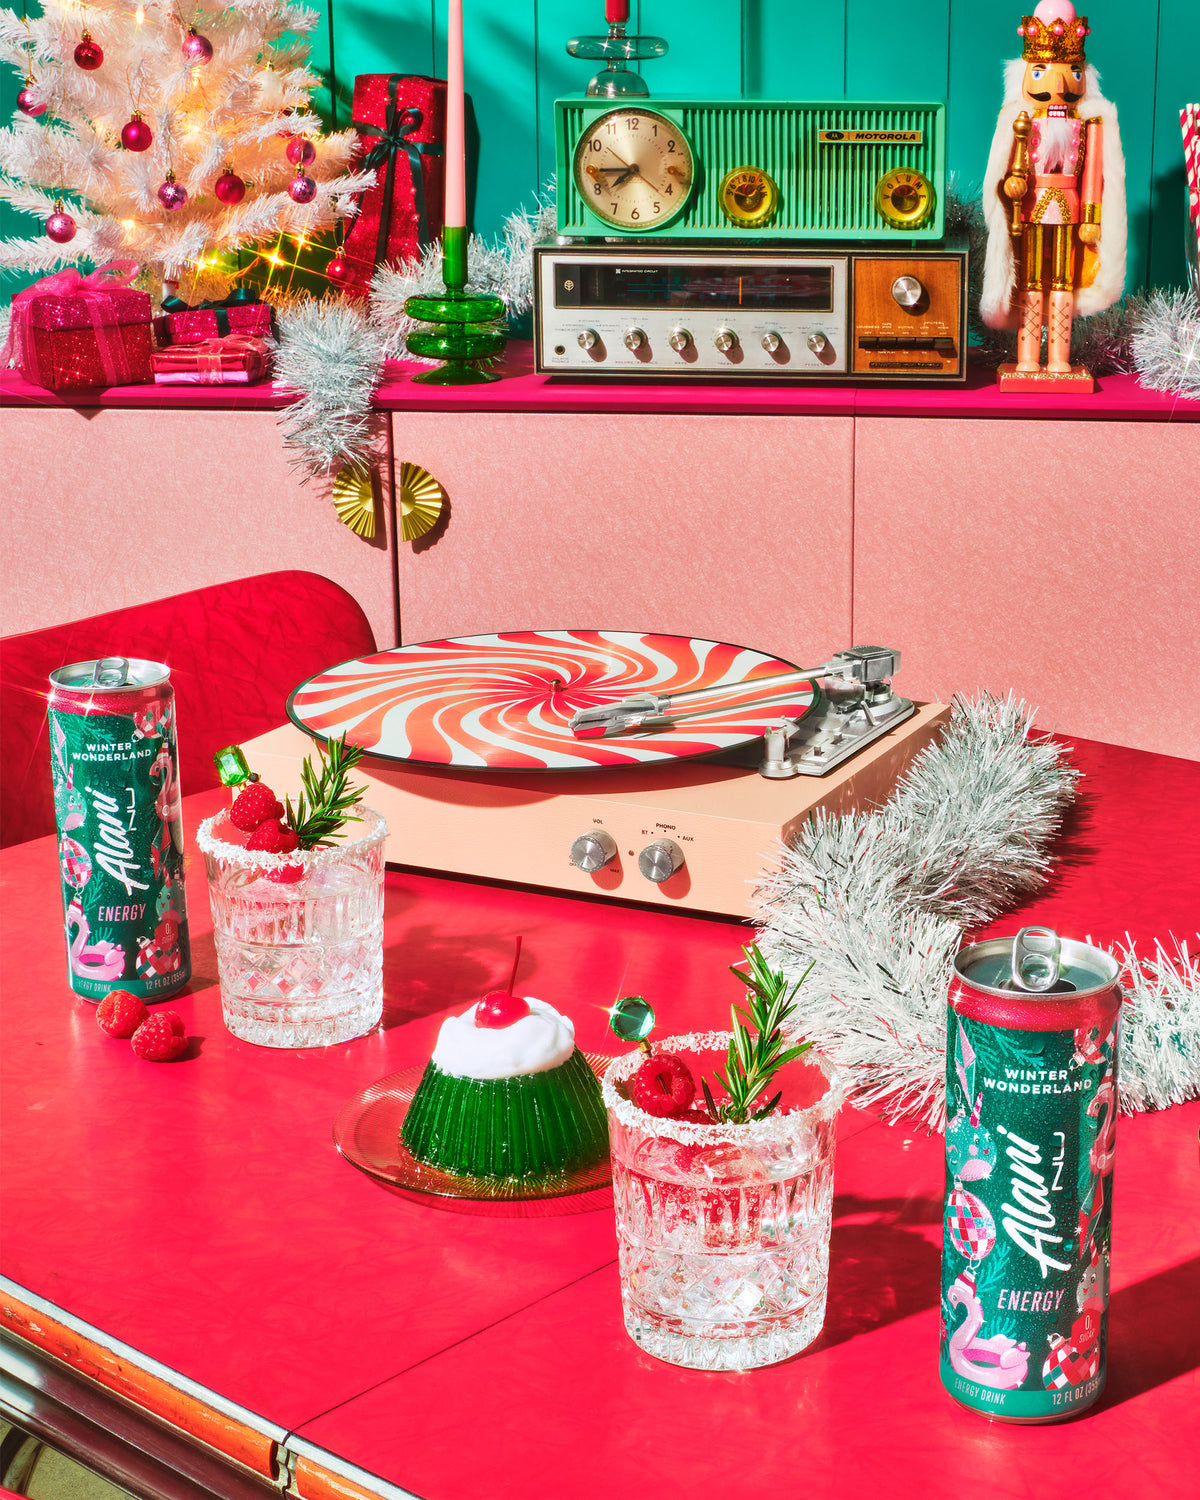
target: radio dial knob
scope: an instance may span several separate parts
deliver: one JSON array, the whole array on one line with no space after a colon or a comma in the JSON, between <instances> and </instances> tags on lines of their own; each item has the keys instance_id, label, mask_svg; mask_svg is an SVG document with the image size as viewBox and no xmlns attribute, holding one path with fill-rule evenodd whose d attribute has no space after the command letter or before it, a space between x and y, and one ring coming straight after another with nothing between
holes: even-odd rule
<instances>
[{"instance_id":1,"label":"radio dial knob","mask_svg":"<svg viewBox=\"0 0 1200 1500\"><path fill-rule=\"evenodd\" d=\"M825 351L828 346L828 338L822 333L816 332L809 335L806 341L810 351L819 356Z\"/></svg>"},{"instance_id":2,"label":"radio dial knob","mask_svg":"<svg viewBox=\"0 0 1200 1500\"><path fill-rule=\"evenodd\" d=\"M575 839L571 846L570 857L572 864L586 873L594 873L611 863L617 854L617 846L613 837L601 828L588 832Z\"/></svg>"},{"instance_id":3,"label":"radio dial knob","mask_svg":"<svg viewBox=\"0 0 1200 1500\"><path fill-rule=\"evenodd\" d=\"M693 342L691 333L686 328L678 327L670 333L668 341L672 349L681 353L689 347Z\"/></svg>"},{"instance_id":4,"label":"radio dial knob","mask_svg":"<svg viewBox=\"0 0 1200 1500\"><path fill-rule=\"evenodd\" d=\"M915 308L921 301L925 294L925 290L922 284L914 275L902 275L893 282L892 289L892 296L896 303L905 308Z\"/></svg>"},{"instance_id":5,"label":"radio dial knob","mask_svg":"<svg viewBox=\"0 0 1200 1500\"><path fill-rule=\"evenodd\" d=\"M646 878L656 884L664 883L684 865L684 855L681 849L673 840L664 838L649 844L638 854L638 867L641 874Z\"/></svg>"},{"instance_id":6,"label":"radio dial knob","mask_svg":"<svg viewBox=\"0 0 1200 1500\"><path fill-rule=\"evenodd\" d=\"M721 352L726 353L736 346L738 342L737 334L726 326L718 329L714 336L715 347Z\"/></svg>"},{"instance_id":7,"label":"radio dial knob","mask_svg":"<svg viewBox=\"0 0 1200 1500\"><path fill-rule=\"evenodd\" d=\"M624 344L631 352L635 352L645 344L646 336L643 330L635 327L626 331L623 340Z\"/></svg>"},{"instance_id":8,"label":"radio dial knob","mask_svg":"<svg viewBox=\"0 0 1200 1500\"><path fill-rule=\"evenodd\" d=\"M598 341L598 336L595 330L589 329L585 329L578 334L577 341L580 347L586 350L590 350L595 347Z\"/></svg>"},{"instance_id":9,"label":"radio dial knob","mask_svg":"<svg viewBox=\"0 0 1200 1500\"><path fill-rule=\"evenodd\" d=\"M761 343L763 349L770 354L774 354L781 347L782 339L780 335L774 331L769 331L762 336Z\"/></svg>"}]
</instances>

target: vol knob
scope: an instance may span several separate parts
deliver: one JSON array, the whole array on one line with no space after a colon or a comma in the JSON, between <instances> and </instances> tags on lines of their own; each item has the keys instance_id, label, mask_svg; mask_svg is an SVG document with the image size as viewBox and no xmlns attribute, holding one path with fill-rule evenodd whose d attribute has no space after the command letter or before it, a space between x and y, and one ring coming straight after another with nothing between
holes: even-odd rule
<instances>
[{"instance_id":1,"label":"vol knob","mask_svg":"<svg viewBox=\"0 0 1200 1500\"><path fill-rule=\"evenodd\" d=\"M720 327L714 335L714 346L721 352L726 353L738 344L738 338L734 331L726 327Z\"/></svg>"},{"instance_id":2,"label":"vol knob","mask_svg":"<svg viewBox=\"0 0 1200 1500\"><path fill-rule=\"evenodd\" d=\"M828 345L828 341L825 335L819 332L814 332L808 336L806 342L810 351L819 356L824 352Z\"/></svg>"},{"instance_id":3,"label":"vol knob","mask_svg":"<svg viewBox=\"0 0 1200 1500\"><path fill-rule=\"evenodd\" d=\"M692 344L692 336L688 330L678 326L670 333L668 341L672 349L681 353Z\"/></svg>"},{"instance_id":4,"label":"vol knob","mask_svg":"<svg viewBox=\"0 0 1200 1500\"><path fill-rule=\"evenodd\" d=\"M605 867L617 856L617 845L612 836L602 829L597 829L581 835L571 844L570 857L572 864L586 873L594 873Z\"/></svg>"},{"instance_id":5,"label":"vol knob","mask_svg":"<svg viewBox=\"0 0 1200 1500\"><path fill-rule=\"evenodd\" d=\"M670 878L684 864L684 855L682 849L671 839L660 839L646 846L638 855L638 867L641 874L649 880L657 884L662 883Z\"/></svg>"},{"instance_id":6,"label":"vol knob","mask_svg":"<svg viewBox=\"0 0 1200 1500\"><path fill-rule=\"evenodd\" d=\"M646 342L646 336L643 330L635 327L626 331L623 341L628 350L634 352L641 348Z\"/></svg>"},{"instance_id":7,"label":"vol knob","mask_svg":"<svg viewBox=\"0 0 1200 1500\"><path fill-rule=\"evenodd\" d=\"M893 282L891 290L893 298L900 306L911 309L916 307L921 301L926 293L922 283L913 275L902 275Z\"/></svg>"},{"instance_id":8,"label":"vol knob","mask_svg":"<svg viewBox=\"0 0 1200 1500\"><path fill-rule=\"evenodd\" d=\"M596 344L598 340L598 336L595 330L589 329L585 329L578 334L577 341L580 347L586 350L591 350Z\"/></svg>"}]
</instances>

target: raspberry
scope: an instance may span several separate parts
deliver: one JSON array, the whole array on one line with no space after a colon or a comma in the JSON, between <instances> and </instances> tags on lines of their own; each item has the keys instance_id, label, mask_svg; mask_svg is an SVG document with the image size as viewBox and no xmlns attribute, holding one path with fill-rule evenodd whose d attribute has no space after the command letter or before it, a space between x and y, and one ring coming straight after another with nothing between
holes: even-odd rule
<instances>
[{"instance_id":1,"label":"raspberry","mask_svg":"<svg viewBox=\"0 0 1200 1500\"><path fill-rule=\"evenodd\" d=\"M269 881L281 884L287 884L296 883L303 879L306 873L305 865L300 864L292 864L265 871L265 878Z\"/></svg>"},{"instance_id":2,"label":"raspberry","mask_svg":"<svg viewBox=\"0 0 1200 1500\"><path fill-rule=\"evenodd\" d=\"M138 1057L146 1060L158 1062L176 1060L186 1048L186 1030L182 1018L172 1010L153 1013L139 1026L132 1036L131 1043L133 1050Z\"/></svg>"},{"instance_id":3,"label":"raspberry","mask_svg":"<svg viewBox=\"0 0 1200 1500\"><path fill-rule=\"evenodd\" d=\"M112 990L102 999L97 1008L96 1018L99 1025L108 1035L123 1039L130 1038L142 1023L147 1019L149 1012L140 998L121 990Z\"/></svg>"},{"instance_id":4,"label":"raspberry","mask_svg":"<svg viewBox=\"0 0 1200 1500\"><path fill-rule=\"evenodd\" d=\"M510 992L494 990L485 995L475 1008L474 1025L485 1029L504 1029L530 1013L530 1007L525 999Z\"/></svg>"},{"instance_id":5,"label":"raspberry","mask_svg":"<svg viewBox=\"0 0 1200 1500\"><path fill-rule=\"evenodd\" d=\"M249 784L234 800L229 809L228 816L236 827L246 832L254 832L265 819L278 819L284 817L285 809L265 783L260 781Z\"/></svg>"},{"instance_id":6,"label":"raspberry","mask_svg":"<svg viewBox=\"0 0 1200 1500\"><path fill-rule=\"evenodd\" d=\"M270 816L260 823L248 839L245 846L247 850L275 853L289 853L298 846L298 839L294 831L284 826L276 816Z\"/></svg>"},{"instance_id":7,"label":"raspberry","mask_svg":"<svg viewBox=\"0 0 1200 1500\"><path fill-rule=\"evenodd\" d=\"M629 1080L629 1094L634 1103L649 1114L658 1117L679 1116L690 1106L697 1090L694 1079L684 1060L675 1054L659 1053L647 1058Z\"/></svg>"}]
</instances>

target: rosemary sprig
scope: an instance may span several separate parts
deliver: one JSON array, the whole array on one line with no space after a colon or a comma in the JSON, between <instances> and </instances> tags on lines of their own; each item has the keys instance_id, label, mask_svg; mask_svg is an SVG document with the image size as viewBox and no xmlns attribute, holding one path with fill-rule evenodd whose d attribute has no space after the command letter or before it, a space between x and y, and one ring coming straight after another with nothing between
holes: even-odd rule
<instances>
[{"instance_id":1,"label":"rosemary sprig","mask_svg":"<svg viewBox=\"0 0 1200 1500\"><path fill-rule=\"evenodd\" d=\"M286 821L298 837L300 848L310 849L331 843L334 837L340 835L347 821L360 821L357 815L349 811L365 794L365 787L350 788L347 784L347 774L363 756L362 746L347 745L345 733L339 740L332 740L324 747L318 741L319 769L314 769L310 758L306 758L301 771L302 789L294 809L290 798L286 799Z\"/></svg>"},{"instance_id":2,"label":"rosemary sprig","mask_svg":"<svg viewBox=\"0 0 1200 1500\"><path fill-rule=\"evenodd\" d=\"M707 1080L700 1081L709 1113L716 1122L741 1124L771 1115L782 1099L782 1090L764 1104L758 1103L779 1070L811 1047L811 1041L785 1047L782 1028L796 1009L798 992L808 972L790 984L781 973L771 969L758 948L743 948L748 972L731 965L731 972L747 987L746 1010L731 1006L732 1031L724 1074L717 1070L713 1077L729 1097L718 1105Z\"/></svg>"}]
</instances>

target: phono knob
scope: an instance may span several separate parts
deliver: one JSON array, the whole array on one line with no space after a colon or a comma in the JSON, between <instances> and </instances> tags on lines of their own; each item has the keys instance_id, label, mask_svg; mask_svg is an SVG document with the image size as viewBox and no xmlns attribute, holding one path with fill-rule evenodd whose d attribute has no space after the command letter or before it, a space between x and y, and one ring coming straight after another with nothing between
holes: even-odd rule
<instances>
[{"instance_id":1,"label":"phono knob","mask_svg":"<svg viewBox=\"0 0 1200 1500\"><path fill-rule=\"evenodd\" d=\"M663 838L648 845L638 854L638 869L643 876L656 884L665 882L684 865L684 854L680 847L673 840Z\"/></svg>"}]
</instances>

